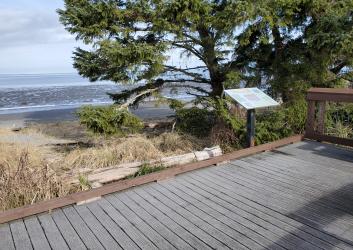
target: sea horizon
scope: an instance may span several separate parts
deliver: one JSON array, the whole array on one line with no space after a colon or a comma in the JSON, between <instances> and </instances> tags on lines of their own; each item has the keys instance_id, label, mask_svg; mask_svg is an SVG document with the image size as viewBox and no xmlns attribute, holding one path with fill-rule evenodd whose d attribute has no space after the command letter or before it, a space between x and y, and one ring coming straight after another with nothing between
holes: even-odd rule
<instances>
[{"instance_id":1,"label":"sea horizon","mask_svg":"<svg viewBox=\"0 0 353 250\"><path fill-rule=\"evenodd\" d=\"M102 81L92 82L76 73L30 73L6 74L2 73L0 76L0 114L22 113L47 110L62 109L67 109L78 108L83 105L108 105L113 103L107 93L117 93L130 88L138 86L139 85L127 85L106 81ZM162 93L164 97L180 99L192 99L193 97L185 90L176 91L170 88L166 88Z\"/></svg>"}]
</instances>

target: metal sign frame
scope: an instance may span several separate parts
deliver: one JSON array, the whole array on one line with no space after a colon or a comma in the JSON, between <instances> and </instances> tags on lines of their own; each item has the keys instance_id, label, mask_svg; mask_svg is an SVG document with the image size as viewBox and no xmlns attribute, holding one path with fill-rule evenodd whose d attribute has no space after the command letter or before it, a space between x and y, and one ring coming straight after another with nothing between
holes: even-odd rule
<instances>
[{"instance_id":1,"label":"metal sign frame","mask_svg":"<svg viewBox=\"0 0 353 250\"><path fill-rule=\"evenodd\" d=\"M242 89L233 89L225 90L225 94L227 95L246 109L247 109L247 129L248 147L255 147L255 108L263 108L276 106L281 105L269 96L259 89L257 88L244 88Z\"/></svg>"}]
</instances>

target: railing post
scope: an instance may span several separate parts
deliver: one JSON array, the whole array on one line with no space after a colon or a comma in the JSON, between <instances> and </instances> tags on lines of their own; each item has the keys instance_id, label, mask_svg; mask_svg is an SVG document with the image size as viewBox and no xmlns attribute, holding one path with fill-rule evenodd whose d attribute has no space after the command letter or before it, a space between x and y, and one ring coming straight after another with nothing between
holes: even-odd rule
<instances>
[{"instance_id":1,"label":"railing post","mask_svg":"<svg viewBox=\"0 0 353 250\"><path fill-rule=\"evenodd\" d=\"M306 98L308 104L307 119L305 131L305 137L312 140L329 142L342 145L353 147L353 138L343 138L325 134L325 124L326 110L327 102L342 102L353 103L353 89L345 88L340 89L334 88L312 88L308 90ZM318 106L317 119L316 117L316 102L318 102Z\"/></svg>"},{"instance_id":2,"label":"railing post","mask_svg":"<svg viewBox=\"0 0 353 250\"><path fill-rule=\"evenodd\" d=\"M306 135L312 135L315 131L315 101L309 100L308 101L308 105L307 116L306 127L305 131Z\"/></svg>"},{"instance_id":3,"label":"railing post","mask_svg":"<svg viewBox=\"0 0 353 250\"><path fill-rule=\"evenodd\" d=\"M326 103L325 101L321 101L319 102L318 111L318 118L317 133L320 134L324 134L325 130L325 117L326 107Z\"/></svg>"}]
</instances>

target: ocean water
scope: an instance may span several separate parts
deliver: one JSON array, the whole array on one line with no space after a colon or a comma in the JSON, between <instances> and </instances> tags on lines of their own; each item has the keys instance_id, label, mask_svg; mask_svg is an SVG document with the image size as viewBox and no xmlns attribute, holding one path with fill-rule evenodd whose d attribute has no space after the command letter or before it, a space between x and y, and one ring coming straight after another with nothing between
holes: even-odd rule
<instances>
[{"instance_id":1,"label":"ocean water","mask_svg":"<svg viewBox=\"0 0 353 250\"><path fill-rule=\"evenodd\" d=\"M39 110L45 110L69 108L73 108L88 104L110 104L112 102L107 93L115 93L137 86L121 85L106 81L102 82L96 82L92 83L76 74L22 74L10 75L2 74L0 77L0 114L36 111ZM176 91L171 88L167 88L163 90L163 95L170 98L187 99L192 98L192 95L189 95L187 90Z\"/></svg>"}]
</instances>

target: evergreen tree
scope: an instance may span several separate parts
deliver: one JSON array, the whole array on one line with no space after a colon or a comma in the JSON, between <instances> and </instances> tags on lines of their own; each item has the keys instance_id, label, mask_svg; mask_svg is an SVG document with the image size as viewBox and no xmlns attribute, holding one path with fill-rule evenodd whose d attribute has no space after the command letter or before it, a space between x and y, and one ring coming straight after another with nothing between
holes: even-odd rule
<instances>
[{"instance_id":1,"label":"evergreen tree","mask_svg":"<svg viewBox=\"0 0 353 250\"><path fill-rule=\"evenodd\" d=\"M295 0L269 1L265 0L257 3L258 8L256 20L250 23L238 38L240 42L237 48L239 70L244 71L244 79L250 85L255 85L261 82L265 87L270 87L274 96L280 96L285 101L291 100L304 93L308 87L321 87L352 86L353 80L353 0L347 0L328 1L324 0Z\"/></svg>"},{"instance_id":2,"label":"evergreen tree","mask_svg":"<svg viewBox=\"0 0 353 250\"><path fill-rule=\"evenodd\" d=\"M166 83L179 84L175 87L186 87L194 89L208 96L215 97L222 96L224 88L237 87L242 83L246 86L263 86L269 88L274 96L282 97L286 101L311 86L334 86L352 81L353 47L352 14L353 0L278 0L274 1L226 0L65 0L65 8L58 11L61 21L69 31L86 44L92 46L92 50L77 49L74 53L74 66L80 74L92 80L109 80L122 83L141 83L133 89L112 96L117 103L122 103L132 96L136 97L132 105L164 87ZM189 62L182 66L173 65L167 57L173 54L179 54L189 58ZM210 91L201 88L201 83L210 86Z\"/></svg>"}]
</instances>

